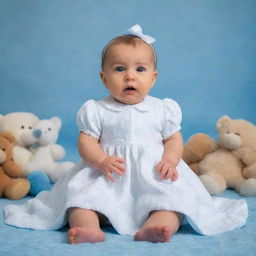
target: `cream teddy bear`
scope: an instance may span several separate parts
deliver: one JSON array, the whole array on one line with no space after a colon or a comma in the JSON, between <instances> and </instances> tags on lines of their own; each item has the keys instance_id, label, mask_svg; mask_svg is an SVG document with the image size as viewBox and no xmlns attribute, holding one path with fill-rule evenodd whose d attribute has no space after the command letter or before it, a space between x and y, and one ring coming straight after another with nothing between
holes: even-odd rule
<instances>
[{"instance_id":1,"label":"cream teddy bear","mask_svg":"<svg viewBox=\"0 0 256 256\"><path fill-rule=\"evenodd\" d=\"M26 164L30 159L32 155L31 151L28 148L29 144L27 144L24 140L24 138L28 132L29 134L33 128L33 126L39 121L38 117L31 113L27 112L14 112L4 115L0 115L0 132L7 132L12 134L15 138L15 144L13 150L13 157L15 162L21 167L22 171L22 176L26 178L26 173L23 172L24 168Z\"/></svg>"},{"instance_id":2,"label":"cream teddy bear","mask_svg":"<svg viewBox=\"0 0 256 256\"><path fill-rule=\"evenodd\" d=\"M55 183L58 179L72 168L74 164L71 162L57 162L65 157L65 150L61 145L55 144L58 138L59 131L61 127L61 121L59 117L54 117L48 120L41 120L36 123L31 131L24 136L24 140L27 144L32 145L31 150L33 154L31 158L24 167L25 172L28 174L34 171L39 170L45 172L49 177L52 183Z\"/></svg>"},{"instance_id":3,"label":"cream teddy bear","mask_svg":"<svg viewBox=\"0 0 256 256\"><path fill-rule=\"evenodd\" d=\"M203 160L199 162L198 169L200 174L199 177L210 194L215 195L220 193L229 188L233 188L243 195L250 196L256 196L256 181L255 177L256 171L255 169L256 165L256 127L251 123L242 119L238 120L234 120L227 116L222 116L217 122L216 126L219 135L218 140L219 148L216 150L206 155Z\"/></svg>"}]
</instances>

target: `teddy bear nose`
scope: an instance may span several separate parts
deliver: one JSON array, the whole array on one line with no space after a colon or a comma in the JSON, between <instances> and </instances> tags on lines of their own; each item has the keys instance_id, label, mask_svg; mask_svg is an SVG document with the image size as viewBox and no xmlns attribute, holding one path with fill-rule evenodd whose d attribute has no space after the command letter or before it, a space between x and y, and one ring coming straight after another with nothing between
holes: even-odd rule
<instances>
[{"instance_id":1,"label":"teddy bear nose","mask_svg":"<svg viewBox=\"0 0 256 256\"><path fill-rule=\"evenodd\" d=\"M2 164L6 159L6 153L2 150L0 150L0 164Z\"/></svg>"},{"instance_id":2,"label":"teddy bear nose","mask_svg":"<svg viewBox=\"0 0 256 256\"><path fill-rule=\"evenodd\" d=\"M37 129L38 130L34 130L33 133L34 137L36 138L40 138L41 134L42 134L41 130Z\"/></svg>"}]
</instances>

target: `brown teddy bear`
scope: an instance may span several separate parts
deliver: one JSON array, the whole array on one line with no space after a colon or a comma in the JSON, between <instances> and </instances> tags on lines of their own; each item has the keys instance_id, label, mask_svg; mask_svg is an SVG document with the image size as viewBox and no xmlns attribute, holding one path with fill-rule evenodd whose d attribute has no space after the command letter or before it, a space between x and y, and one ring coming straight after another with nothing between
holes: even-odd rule
<instances>
[{"instance_id":1,"label":"brown teddy bear","mask_svg":"<svg viewBox=\"0 0 256 256\"><path fill-rule=\"evenodd\" d=\"M234 120L227 116L222 116L217 122L216 127L219 135L217 145L209 136L206 140L206 136L199 135L195 135L189 140L184 149L184 160L190 159L191 152L198 157L195 162L191 161L187 163L192 166L196 163L196 172L209 193L213 195L219 194L229 187L234 189L243 195L250 196L256 196L256 181L255 177L256 171L256 152L255 148L256 136L256 126L249 122L244 120Z\"/></svg>"},{"instance_id":2,"label":"brown teddy bear","mask_svg":"<svg viewBox=\"0 0 256 256\"><path fill-rule=\"evenodd\" d=\"M20 199L26 196L30 188L30 184L29 181L23 178L18 178L21 174L21 168L13 161L12 157L13 151L13 147L15 140L14 136L8 133L0 133L0 198L5 197L9 199L13 199L15 200Z\"/></svg>"},{"instance_id":3,"label":"brown teddy bear","mask_svg":"<svg viewBox=\"0 0 256 256\"><path fill-rule=\"evenodd\" d=\"M183 155L183 159L196 174L199 175L199 167L198 167L201 160L208 154L218 149L218 146L216 142L206 134L200 133L199 133L190 137L186 144L184 146Z\"/></svg>"}]
</instances>

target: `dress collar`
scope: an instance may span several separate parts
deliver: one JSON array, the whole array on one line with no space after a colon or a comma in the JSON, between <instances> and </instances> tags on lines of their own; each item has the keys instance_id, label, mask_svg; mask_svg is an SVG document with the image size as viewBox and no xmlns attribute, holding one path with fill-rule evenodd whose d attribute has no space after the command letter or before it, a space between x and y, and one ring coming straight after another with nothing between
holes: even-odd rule
<instances>
[{"instance_id":1,"label":"dress collar","mask_svg":"<svg viewBox=\"0 0 256 256\"><path fill-rule=\"evenodd\" d=\"M116 100L111 96L111 95L99 101L99 103L108 109L117 112L121 112L124 108L131 107L141 112L145 112L149 111L152 107L150 103L152 97L150 96L146 96L143 101L137 104L130 105L121 103Z\"/></svg>"}]
</instances>

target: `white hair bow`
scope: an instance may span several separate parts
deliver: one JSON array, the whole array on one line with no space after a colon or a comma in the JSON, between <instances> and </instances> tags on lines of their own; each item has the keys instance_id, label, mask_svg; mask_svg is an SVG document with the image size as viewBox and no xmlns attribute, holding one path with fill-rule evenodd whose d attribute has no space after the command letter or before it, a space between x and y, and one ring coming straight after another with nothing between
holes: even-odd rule
<instances>
[{"instance_id":1,"label":"white hair bow","mask_svg":"<svg viewBox=\"0 0 256 256\"><path fill-rule=\"evenodd\" d=\"M152 37L148 35L143 34L142 29L140 25L137 24L128 29L129 32L133 35L137 36L146 42L146 43L151 44L155 42L156 40Z\"/></svg>"}]
</instances>

